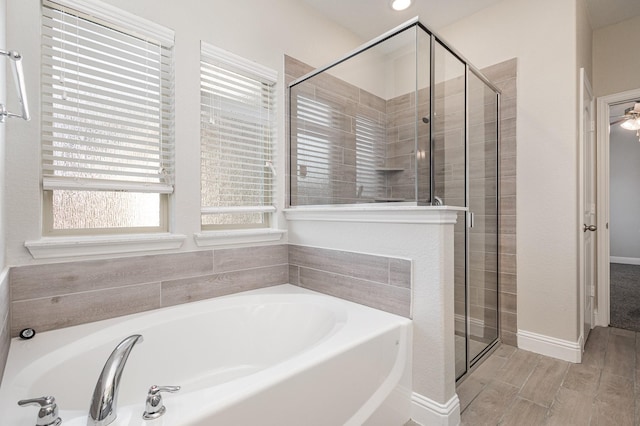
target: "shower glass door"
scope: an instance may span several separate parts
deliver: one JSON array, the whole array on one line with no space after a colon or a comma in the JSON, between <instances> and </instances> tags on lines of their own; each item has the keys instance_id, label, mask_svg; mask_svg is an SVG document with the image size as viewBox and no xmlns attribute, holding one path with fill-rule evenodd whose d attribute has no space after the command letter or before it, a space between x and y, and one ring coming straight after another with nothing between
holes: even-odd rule
<instances>
[{"instance_id":1,"label":"shower glass door","mask_svg":"<svg viewBox=\"0 0 640 426\"><path fill-rule=\"evenodd\" d=\"M469 174L468 207L473 219L468 226L467 308L468 316L468 357L471 367L498 338L498 175L498 94L473 72L468 72L468 148Z\"/></svg>"},{"instance_id":2,"label":"shower glass door","mask_svg":"<svg viewBox=\"0 0 640 426\"><path fill-rule=\"evenodd\" d=\"M443 204L454 206L467 206L468 212L460 212L454 230L455 363L456 378L460 379L497 342L498 336L498 153L499 94L445 47L436 46L435 52L434 131L433 135L434 165L434 195L442 200Z\"/></svg>"},{"instance_id":3,"label":"shower glass door","mask_svg":"<svg viewBox=\"0 0 640 426\"><path fill-rule=\"evenodd\" d=\"M435 42L433 66L434 82L433 100L432 169L434 204L465 207L466 203L466 135L465 116L466 66L461 60L442 44ZM454 254L455 332L456 378L467 372L468 360L467 346L466 267L466 239L465 212L461 211L454 226Z\"/></svg>"}]
</instances>

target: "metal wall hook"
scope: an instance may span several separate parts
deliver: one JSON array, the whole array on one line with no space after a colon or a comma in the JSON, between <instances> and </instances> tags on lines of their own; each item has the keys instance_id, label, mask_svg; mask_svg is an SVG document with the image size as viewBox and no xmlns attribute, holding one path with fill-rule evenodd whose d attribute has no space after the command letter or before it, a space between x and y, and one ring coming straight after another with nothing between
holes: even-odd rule
<instances>
[{"instance_id":1,"label":"metal wall hook","mask_svg":"<svg viewBox=\"0 0 640 426\"><path fill-rule=\"evenodd\" d=\"M14 79L20 103L21 103L22 110L21 114L16 114L9 112L4 104L0 104L0 123L4 123L7 117L21 118L27 121L30 120L26 90L22 65L22 57L20 53L16 51L6 51L0 49L0 54L7 57L12 60L14 65L13 69Z\"/></svg>"}]
</instances>

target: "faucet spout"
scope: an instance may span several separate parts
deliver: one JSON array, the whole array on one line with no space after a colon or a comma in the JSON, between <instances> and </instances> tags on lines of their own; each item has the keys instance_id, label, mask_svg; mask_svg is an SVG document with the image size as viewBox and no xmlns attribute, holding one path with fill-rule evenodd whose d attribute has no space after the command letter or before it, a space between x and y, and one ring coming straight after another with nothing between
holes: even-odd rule
<instances>
[{"instance_id":1,"label":"faucet spout","mask_svg":"<svg viewBox=\"0 0 640 426\"><path fill-rule=\"evenodd\" d=\"M143 336L137 334L128 337L118 344L107 360L99 377L94 390L87 422L87 426L106 426L113 422L117 416L117 402L120 379L125 365L129 355L135 344L143 341Z\"/></svg>"}]
</instances>

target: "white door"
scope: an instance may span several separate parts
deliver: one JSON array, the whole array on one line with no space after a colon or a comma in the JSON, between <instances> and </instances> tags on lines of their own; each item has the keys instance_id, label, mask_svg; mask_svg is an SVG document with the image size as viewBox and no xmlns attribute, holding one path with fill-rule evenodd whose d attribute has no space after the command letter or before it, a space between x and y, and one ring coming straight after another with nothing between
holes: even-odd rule
<instances>
[{"instance_id":1,"label":"white door","mask_svg":"<svg viewBox=\"0 0 640 426\"><path fill-rule=\"evenodd\" d=\"M580 72L581 87L580 106L580 136L579 140L580 150L581 177L580 204L581 228L579 232L582 250L581 250L579 271L580 281L582 329L582 350L593 324L594 300L596 281L596 173L595 119L594 102L591 87L583 69Z\"/></svg>"}]
</instances>

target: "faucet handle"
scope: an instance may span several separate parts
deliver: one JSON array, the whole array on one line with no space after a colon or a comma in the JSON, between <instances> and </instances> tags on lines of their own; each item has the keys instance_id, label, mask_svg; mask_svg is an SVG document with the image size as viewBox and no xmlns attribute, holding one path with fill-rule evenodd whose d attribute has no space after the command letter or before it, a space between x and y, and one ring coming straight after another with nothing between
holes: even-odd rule
<instances>
[{"instance_id":1,"label":"faucet handle","mask_svg":"<svg viewBox=\"0 0 640 426\"><path fill-rule=\"evenodd\" d=\"M62 423L62 419L58 415L58 408L53 396L42 396L44 397L23 400L17 401L19 406L35 405L40 407L36 422L36 426L58 426Z\"/></svg>"},{"instance_id":2,"label":"faucet handle","mask_svg":"<svg viewBox=\"0 0 640 426\"><path fill-rule=\"evenodd\" d=\"M174 393L180 390L180 386L160 386L154 385L150 387L147 397L145 411L143 414L143 419L148 420L155 419L163 415L166 411L166 407L163 405L161 392L169 392Z\"/></svg>"},{"instance_id":3,"label":"faucet handle","mask_svg":"<svg viewBox=\"0 0 640 426\"><path fill-rule=\"evenodd\" d=\"M149 389L149 393L154 395L160 392L168 392L173 393L177 392L182 388L179 386L160 386L154 385Z\"/></svg>"}]
</instances>

